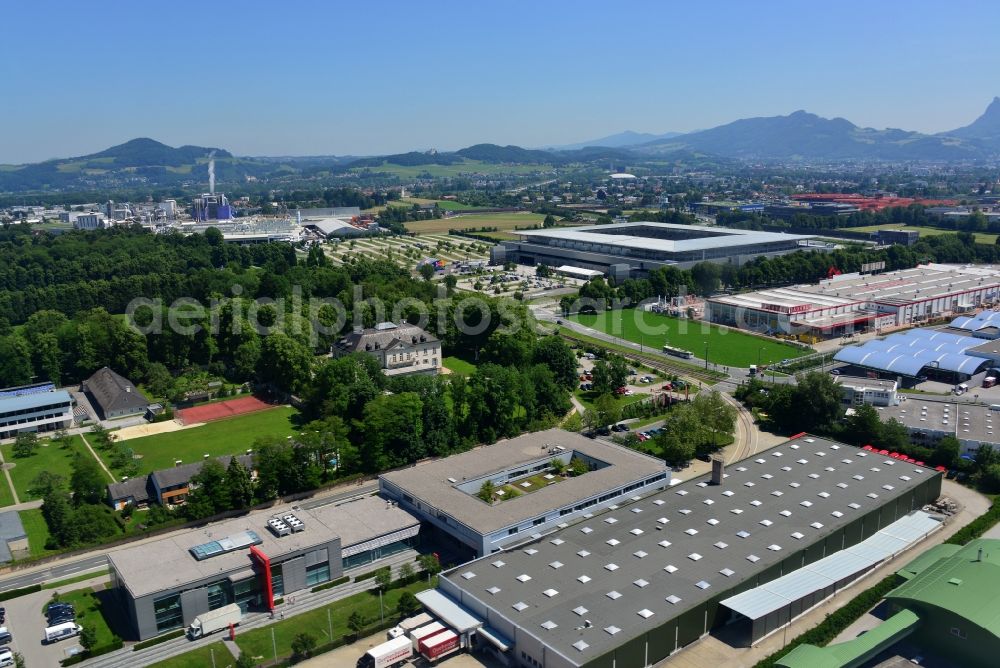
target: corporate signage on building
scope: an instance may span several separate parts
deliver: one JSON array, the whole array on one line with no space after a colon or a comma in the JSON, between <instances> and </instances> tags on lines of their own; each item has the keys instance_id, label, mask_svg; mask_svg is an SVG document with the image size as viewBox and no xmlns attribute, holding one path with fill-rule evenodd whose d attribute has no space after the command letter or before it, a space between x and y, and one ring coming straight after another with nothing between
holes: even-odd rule
<instances>
[{"instance_id":1,"label":"corporate signage on building","mask_svg":"<svg viewBox=\"0 0 1000 668\"><path fill-rule=\"evenodd\" d=\"M803 304L791 306L787 305L771 303L761 303L761 309L769 311L791 314L801 313L809 311L810 307L808 304Z\"/></svg>"}]
</instances>

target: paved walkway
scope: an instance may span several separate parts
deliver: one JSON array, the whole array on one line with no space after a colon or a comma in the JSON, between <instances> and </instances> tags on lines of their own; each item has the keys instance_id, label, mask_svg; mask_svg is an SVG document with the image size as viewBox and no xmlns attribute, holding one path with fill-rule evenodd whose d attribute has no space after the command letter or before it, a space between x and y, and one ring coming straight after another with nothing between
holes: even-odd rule
<instances>
[{"instance_id":1,"label":"paved walkway","mask_svg":"<svg viewBox=\"0 0 1000 668\"><path fill-rule=\"evenodd\" d=\"M85 436L81 432L80 437L88 450L105 472L112 483L117 482L117 479L107 467L91 446Z\"/></svg>"}]
</instances>

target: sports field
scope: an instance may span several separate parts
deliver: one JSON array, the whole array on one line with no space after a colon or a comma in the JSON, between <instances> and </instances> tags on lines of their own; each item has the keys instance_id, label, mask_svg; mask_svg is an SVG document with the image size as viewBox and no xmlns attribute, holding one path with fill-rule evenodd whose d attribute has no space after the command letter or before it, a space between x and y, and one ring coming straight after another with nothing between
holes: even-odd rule
<instances>
[{"instance_id":1,"label":"sports field","mask_svg":"<svg viewBox=\"0 0 1000 668\"><path fill-rule=\"evenodd\" d=\"M907 226L895 224L886 224L882 225L877 225L860 227L842 228L847 231L858 232L875 232L879 230L909 230L918 231L920 237L955 233L955 231L930 227L920 226ZM994 234L982 233L976 232L974 236L977 243L986 244L995 244L998 235Z\"/></svg>"},{"instance_id":2,"label":"sports field","mask_svg":"<svg viewBox=\"0 0 1000 668\"><path fill-rule=\"evenodd\" d=\"M483 227L494 227L500 230L510 230L540 225L544 219L544 215L527 212L503 212L497 213L452 216L447 218L410 222L405 224L406 230L420 235L424 234L445 233L451 229L470 229L477 230Z\"/></svg>"},{"instance_id":3,"label":"sports field","mask_svg":"<svg viewBox=\"0 0 1000 668\"><path fill-rule=\"evenodd\" d=\"M636 309L626 309L605 312L594 315L580 315L570 316L570 320L605 333L647 346L651 349L660 350L666 345L690 351L697 357L703 359L708 348L708 361L719 365L743 367L758 363L767 364L808 354L809 350L697 321L674 318Z\"/></svg>"},{"instance_id":4,"label":"sports field","mask_svg":"<svg viewBox=\"0 0 1000 668\"><path fill-rule=\"evenodd\" d=\"M186 425L202 422L208 422L269 409L273 406L252 396L248 396L225 401L209 403L176 411L176 419Z\"/></svg>"},{"instance_id":5,"label":"sports field","mask_svg":"<svg viewBox=\"0 0 1000 668\"><path fill-rule=\"evenodd\" d=\"M241 454L251 447L257 438L272 436L284 438L297 432L291 420L298 414L292 407L283 406L237 416L208 423L203 426L128 440L127 445L132 448L135 454L141 456L140 469L143 473L174 466L175 460L180 460L184 463L192 463L203 459L204 454L215 456Z\"/></svg>"}]
</instances>

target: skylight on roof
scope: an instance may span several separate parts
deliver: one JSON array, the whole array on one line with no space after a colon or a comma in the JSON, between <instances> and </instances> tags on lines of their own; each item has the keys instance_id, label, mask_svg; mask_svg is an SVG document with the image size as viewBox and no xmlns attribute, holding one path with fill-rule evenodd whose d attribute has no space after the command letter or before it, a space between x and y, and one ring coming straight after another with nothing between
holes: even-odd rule
<instances>
[{"instance_id":1,"label":"skylight on roof","mask_svg":"<svg viewBox=\"0 0 1000 668\"><path fill-rule=\"evenodd\" d=\"M819 529L823 528L823 524L817 521L810 524L810 526L818 530Z\"/></svg>"},{"instance_id":2,"label":"skylight on roof","mask_svg":"<svg viewBox=\"0 0 1000 668\"><path fill-rule=\"evenodd\" d=\"M531 580L532 579L530 575L526 574L522 574L518 576L517 575L516 579L521 582L524 583Z\"/></svg>"},{"instance_id":3,"label":"skylight on roof","mask_svg":"<svg viewBox=\"0 0 1000 668\"><path fill-rule=\"evenodd\" d=\"M700 580L702 581L697 582L695 586L699 588L704 590L710 588L711 585L706 581L704 580Z\"/></svg>"},{"instance_id":4,"label":"skylight on roof","mask_svg":"<svg viewBox=\"0 0 1000 668\"><path fill-rule=\"evenodd\" d=\"M621 630L619 627L612 625L604 628L605 632L606 632L610 635L614 635L620 632Z\"/></svg>"},{"instance_id":5,"label":"skylight on roof","mask_svg":"<svg viewBox=\"0 0 1000 668\"><path fill-rule=\"evenodd\" d=\"M612 547L619 545L620 543L621 542L616 539L612 538L608 540L605 542Z\"/></svg>"},{"instance_id":6,"label":"skylight on roof","mask_svg":"<svg viewBox=\"0 0 1000 668\"><path fill-rule=\"evenodd\" d=\"M762 504L762 502L758 500L752 500L750 503L751 505L756 506L761 506Z\"/></svg>"},{"instance_id":7,"label":"skylight on roof","mask_svg":"<svg viewBox=\"0 0 1000 668\"><path fill-rule=\"evenodd\" d=\"M497 560L492 562L492 565L497 568L501 568L505 566L505 562L501 560Z\"/></svg>"},{"instance_id":8,"label":"skylight on roof","mask_svg":"<svg viewBox=\"0 0 1000 668\"><path fill-rule=\"evenodd\" d=\"M798 540L802 539L805 535L801 533L796 531L789 535L797 540Z\"/></svg>"},{"instance_id":9,"label":"skylight on roof","mask_svg":"<svg viewBox=\"0 0 1000 668\"><path fill-rule=\"evenodd\" d=\"M867 494L867 497L874 499L878 498L879 495L876 493L872 492Z\"/></svg>"},{"instance_id":10,"label":"skylight on roof","mask_svg":"<svg viewBox=\"0 0 1000 668\"><path fill-rule=\"evenodd\" d=\"M547 589L542 592L546 597L551 598L552 598L559 594L558 590L552 589L554 588L551 588Z\"/></svg>"},{"instance_id":11,"label":"skylight on roof","mask_svg":"<svg viewBox=\"0 0 1000 668\"><path fill-rule=\"evenodd\" d=\"M636 536L641 535L644 533L642 529L637 528L633 528L629 533Z\"/></svg>"},{"instance_id":12,"label":"skylight on roof","mask_svg":"<svg viewBox=\"0 0 1000 668\"><path fill-rule=\"evenodd\" d=\"M754 461L759 464L763 464L766 463L766 460L762 458L758 458Z\"/></svg>"},{"instance_id":13,"label":"skylight on roof","mask_svg":"<svg viewBox=\"0 0 1000 668\"><path fill-rule=\"evenodd\" d=\"M512 607L519 612L520 612L528 608L529 606L523 602L519 601L519 602L513 604Z\"/></svg>"},{"instance_id":14,"label":"skylight on roof","mask_svg":"<svg viewBox=\"0 0 1000 668\"><path fill-rule=\"evenodd\" d=\"M789 472L793 469L789 466L783 466L782 465L781 470L785 472Z\"/></svg>"},{"instance_id":15,"label":"skylight on roof","mask_svg":"<svg viewBox=\"0 0 1000 668\"><path fill-rule=\"evenodd\" d=\"M724 568L719 571L719 572L725 576L730 577L736 573L732 570L728 568Z\"/></svg>"},{"instance_id":16,"label":"skylight on roof","mask_svg":"<svg viewBox=\"0 0 1000 668\"><path fill-rule=\"evenodd\" d=\"M688 555L688 558L693 561L697 561L701 559L702 559L702 555L701 555L697 553L692 553Z\"/></svg>"},{"instance_id":17,"label":"skylight on roof","mask_svg":"<svg viewBox=\"0 0 1000 668\"><path fill-rule=\"evenodd\" d=\"M747 560L751 562L755 562L759 561L760 558L755 555L751 554L747 556Z\"/></svg>"},{"instance_id":18,"label":"skylight on roof","mask_svg":"<svg viewBox=\"0 0 1000 668\"><path fill-rule=\"evenodd\" d=\"M744 486L748 487L752 487L756 484L751 481L748 481L744 483Z\"/></svg>"},{"instance_id":19,"label":"skylight on roof","mask_svg":"<svg viewBox=\"0 0 1000 668\"><path fill-rule=\"evenodd\" d=\"M771 492L771 494L772 496L779 497L783 495L783 494L784 493L779 490L775 490Z\"/></svg>"},{"instance_id":20,"label":"skylight on roof","mask_svg":"<svg viewBox=\"0 0 1000 668\"><path fill-rule=\"evenodd\" d=\"M692 511L689 509L679 509L678 512L685 515L690 514Z\"/></svg>"},{"instance_id":21,"label":"skylight on roof","mask_svg":"<svg viewBox=\"0 0 1000 668\"><path fill-rule=\"evenodd\" d=\"M772 520L764 519L759 522L759 523L764 526L768 527L772 525L773 524Z\"/></svg>"},{"instance_id":22,"label":"skylight on roof","mask_svg":"<svg viewBox=\"0 0 1000 668\"><path fill-rule=\"evenodd\" d=\"M799 503L804 507L810 507L813 505L811 501L805 500L804 500Z\"/></svg>"},{"instance_id":23,"label":"skylight on roof","mask_svg":"<svg viewBox=\"0 0 1000 668\"><path fill-rule=\"evenodd\" d=\"M573 612L579 616L582 616L588 612L589 612L588 609L582 606L579 606L575 608L574 607Z\"/></svg>"},{"instance_id":24,"label":"skylight on roof","mask_svg":"<svg viewBox=\"0 0 1000 668\"><path fill-rule=\"evenodd\" d=\"M462 579L470 580L476 577L475 573L471 571L467 571L461 574Z\"/></svg>"},{"instance_id":25,"label":"skylight on roof","mask_svg":"<svg viewBox=\"0 0 1000 668\"><path fill-rule=\"evenodd\" d=\"M714 518L709 518L706 522L711 525L715 525L719 524L719 520Z\"/></svg>"},{"instance_id":26,"label":"skylight on roof","mask_svg":"<svg viewBox=\"0 0 1000 668\"><path fill-rule=\"evenodd\" d=\"M556 629L558 625L550 620L548 620L540 624L541 627L547 630L551 630Z\"/></svg>"},{"instance_id":27,"label":"skylight on roof","mask_svg":"<svg viewBox=\"0 0 1000 668\"><path fill-rule=\"evenodd\" d=\"M721 493L725 496L730 497L734 495L734 492L731 490L726 490Z\"/></svg>"},{"instance_id":28,"label":"skylight on roof","mask_svg":"<svg viewBox=\"0 0 1000 668\"><path fill-rule=\"evenodd\" d=\"M534 548L528 548L522 551L524 552L524 553L530 556L535 554L539 551L538 550Z\"/></svg>"},{"instance_id":29,"label":"skylight on roof","mask_svg":"<svg viewBox=\"0 0 1000 668\"><path fill-rule=\"evenodd\" d=\"M766 479L772 479L773 477L773 475L769 473L766 473L761 475L761 478Z\"/></svg>"},{"instance_id":30,"label":"skylight on roof","mask_svg":"<svg viewBox=\"0 0 1000 668\"><path fill-rule=\"evenodd\" d=\"M637 614L642 617L646 619L647 619L652 616L653 616L654 613L648 609L643 609L638 611Z\"/></svg>"},{"instance_id":31,"label":"skylight on roof","mask_svg":"<svg viewBox=\"0 0 1000 668\"><path fill-rule=\"evenodd\" d=\"M500 587L494 586L489 587L485 590L491 594L491 595L495 595L501 591Z\"/></svg>"},{"instance_id":32,"label":"skylight on roof","mask_svg":"<svg viewBox=\"0 0 1000 668\"><path fill-rule=\"evenodd\" d=\"M608 563L603 567L607 570L611 572L617 571L619 567L616 564L612 563Z\"/></svg>"},{"instance_id":33,"label":"skylight on roof","mask_svg":"<svg viewBox=\"0 0 1000 668\"><path fill-rule=\"evenodd\" d=\"M591 579L590 577L584 574L578 577L577 578L578 581L584 584L592 580Z\"/></svg>"},{"instance_id":34,"label":"skylight on roof","mask_svg":"<svg viewBox=\"0 0 1000 668\"><path fill-rule=\"evenodd\" d=\"M668 540L663 540L658 543L658 545L665 548L670 546L671 544Z\"/></svg>"},{"instance_id":35,"label":"skylight on roof","mask_svg":"<svg viewBox=\"0 0 1000 668\"><path fill-rule=\"evenodd\" d=\"M686 530L685 529L685 533L692 536L697 534L698 532L695 528L690 528Z\"/></svg>"},{"instance_id":36,"label":"skylight on roof","mask_svg":"<svg viewBox=\"0 0 1000 668\"><path fill-rule=\"evenodd\" d=\"M613 517L609 517L604 520L605 523L609 524L613 524L617 522L617 519Z\"/></svg>"},{"instance_id":37,"label":"skylight on roof","mask_svg":"<svg viewBox=\"0 0 1000 668\"><path fill-rule=\"evenodd\" d=\"M789 446L792 449L798 449L801 447L797 444L794 443Z\"/></svg>"},{"instance_id":38,"label":"skylight on roof","mask_svg":"<svg viewBox=\"0 0 1000 668\"><path fill-rule=\"evenodd\" d=\"M724 549L728 547L728 544L722 541L719 541L714 544L714 546L719 549Z\"/></svg>"},{"instance_id":39,"label":"skylight on roof","mask_svg":"<svg viewBox=\"0 0 1000 668\"><path fill-rule=\"evenodd\" d=\"M778 513L784 517L788 517L792 515L791 511L787 510L783 510Z\"/></svg>"},{"instance_id":40,"label":"skylight on roof","mask_svg":"<svg viewBox=\"0 0 1000 668\"><path fill-rule=\"evenodd\" d=\"M665 598L665 601L671 603L669 604L675 605L680 602L681 602L681 598L675 595L670 595Z\"/></svg>"},{"instance_id":41,"label":"skylight on roof","mask_svg":"<svg viewBox=\"0 0 1000 668\"><path fill-rule=\"evenodd\" d=\"M779 551L782 549L779 545L775 544L773 544L768 546L768 549L772 551Z\"/></svg>"},{"instance_id":42,"label":"skylight on roof","mask_svg":"<svg viewBox=\"0 0 1000 668\"><path fill-rule=\"evenodd\" d=\"M807 476L811 479L817 479L820 477L819 474L815 473L811 473Z\"/></svg>"},{"instance_id":43,"label":"skylight on roof","mask_svg":"<svg viewBox=\"0 0 1000 668\"><path fill-rule=\"evenodd\" d=\"M734 514L738 515L743 513L743 510L738 508L734 508L729 511L733 514Z\"/></svg>"},{"instance_id":44,"label":"skylight on roof","mask_svg":"<svg viewBox=\"0 0 1000 668\"><path fill-rule=\"evenodd\" d=\"M838 518L843 517L843 513L839 511L833 511L832 510L831 515Z\"/></svg>"},{"instance_id":45,"label":"skylight on roof","mask_svg":"<svg viewBox=\"0 0 1000 668\"><path fill-rule=\"evenodd\" d=\"M893 486L889 484L886 484L882 486L884 490L891 491L895 488Z\"/></svg>"},{"instance_id":46,"label":"skylight on roof","mask_svg":"<svg viewBox=\"0 0 1000 668\"><path fill-rule=\"evenodd\" d=\"M848 506L853 509L860 509L860 505L854 502L850 503L849 502Z\"/></svg>"},{"instance_id":47,"label":"skylight on roof","mask_svg":"<svg viewBox=\"0 0 1000 668\"><path fill-rule=\"evenodd\" d=\"M639 588L644 588L650 584L647 580L641 578L636 580L632 583Z\"/></svg>"},{"instance_id":48,"label":"skylight on roof","mask_svg":"<svg viewBox=\"0 0 1000 668\"><path fill-rule=\"evenodd\" d=\"M669 565L665 566L663 570L669 573L673 573L677 571L678 570L676 566L667 564Z\"/></svg>"},{"instance_id":49,"label":"skylight on roof","mask_svg":"<svg viewBox=\"0 0 1000 668\"><path fill-rule=\"evenodd\" d=\"M688 491L683 489L681 489L676 491L676 494L680 496L684 496L688 494Z\"/></svg>"},{"instance_id":50,"label":"skylight on roof","mask_svg":"<svg viewBox=\"0 0 1000 668\"><path fill-rule=\"evenodd\" d=\"M710 499L705 499L703 503L706 505L712 505L715 503L714 500Z\"/></svg>"},{"instance_id":51,"label":"skylight on roof","mask_svg":"<svg viewBox=\"0 0 1000 668\"><path fill-rule=\"evenodd\" d=\"M736 535L741 538L746 538L750 536L752 534L744 530L742 530L738 532L737 531Z\"/></svg>"},{"instance_id":52,"label":"skylight on roof","mask_svg":"<svg viewBox=\"0 0 1000 668\"><path fill-rule=\"evenodd\" d=\"M642 511L642 509L637 507L631 509L631 512L636 513L641 513Z\"/></svg>"},{"instance_id":53,"label":"skylight on roof","mask_svg":"<svg viewBox=\"0 0 1000 668\"><path fill-rule=\"evenodd\" d=\"M589 648L589 644L582 640L578 640L571 645L581 652Z\"/></svg>"},{"instance_id":54,"label":"skylight on roof","mask_svg":"<svg viewBox=\"0 0 1000 668\"><path fill-rule=\"evenodd\" d=\"M584 549L582 549L577 552L578 556L583 557L589 556L590 552Z\"/></svg>"},{"instance_id":55,"label":"skylight on roof","mask_svg":"<svg viewBox=\"0 0 1000 668\"><path fill-rule=\"evenodd\" d=\"M808 460L804 458L797 460L797 463L801 465L804 465L808 463Z\"/></svg>"},{"instance_id":56,"label":"skylight on roof","mask_svg":"<svg viewBox=\"0 0 1000 668\"><path fill-rule=\"evenodd\" d=\"M665 503L666 502L661 499L656 499L652 502L656 505L664 505Z\"/></svg>"},{"instance_id":57,"label":"skylight on roof","mask_svg":"<svg viewBox=\"0 0 1000 668\"><path fill-rule=\"evenodd\" d=\"M622 596L619 592L618 592L614 590L607 592L606 596L610 599L612 600L616 600Z\"/></svg>"},{"instance_id":58,"label":"skylight on roof","mask_svg":"<svg viewBox=\"0 0 1000 668\"><path fill-rule=\"evenodd\" d=\"M850 486L846 483L842 482L837 484L837 487L844 489L848 488Z\"/></svg>"},{"instance_id":59,"label":"skylight on roof","mask_svg":"<svg viewBox=\"0 0 1000 668\"><path fill-rule=\"evenodd\" d=\"M583 526L585 527L580 528L580 531L585 534L587 534L592 533L593 529L587 526Z\"/></svg>"},{"instance_id":60,"label":"skylight on roof","mask_svg":"<svg viewBox=\"0 0 1000 668\"><path fill-rule=\"evenodd\" d=\"M642 550L639 550L635 552L632 555L640 559L646 557L648 553Z\"/></svg>"},{"instance_id":61,"label":"skylight on roof","mask_svg":"<svg viewBox=\"0 0 1000 668\"><path fill-rule=\"evenodd\" d=\"M564 543L564 540L560 538L556 538L552 540L549 542L553 545L558 546Z\"/></svg>"},{"instance_id":62,"label":"skylight on roof","mask_svg":"<svg viewBox=\"0 0 1000 668\"><path fill-rule=\"evenodd\" d=\"M793 488L797 488L800 487L800 483L794 481L789 483L789 486Z\"/></svg>"},{"instance_id":63,"label":"skylight on roof","mask_svg":"<svg viewBox=\"0 0 1000 668\"><path fill-rule=\"evenodd\" d=\"M664 524L669 523L669 519L668 519L664 517L661 517L656 520L660 524Z\"/></svg>"},{"instance_id":64,"label":"skylight on roof","mask_svg":"<svg viewBox=\"0 0 1000 668\"><path fill-rule=\"evenodd\" d=\"M823 498L829 498L830 494L826 491L823 491L816 494L820 497Z\"/></svg>"},{"instance_id":65,"label":"skylight on roof","mask_svg":"<svg viewBox=\"0 0 1000 668\"><path fill-rule=\"evenodd\" d=\"M563 567L563 563L558 561L552 561L554 562L550 562L549 566L554 569L558 569L562 567Z\"/></svg>"}]
</instances>

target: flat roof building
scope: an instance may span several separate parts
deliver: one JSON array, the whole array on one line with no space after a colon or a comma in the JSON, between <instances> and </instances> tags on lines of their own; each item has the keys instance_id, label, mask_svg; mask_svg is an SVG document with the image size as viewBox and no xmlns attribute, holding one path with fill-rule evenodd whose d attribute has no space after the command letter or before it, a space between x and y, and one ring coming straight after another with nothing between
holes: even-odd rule
<instances>
[{"instance_id":1,"label":"flat roof building","mask_svg":"<svg viewBox=\"0 0 1000 668\"><path fill-rule=\"evenodd\" d=\"M661 460L624 447L590 439L561 429L550 429L524 435L431 462L381 475L379 481L381 492L477 556L487 555L527 535L547 530L640 492L669 485L669 470ZM586 472L579 475L560 474L552 464L555 459L567 468L575 458L586 464ZM495 491L492 502L483 501L478 495L488 481Z\"/></svg>"},{"instance_id":2,"label":"flat roof building","mask_svg":"<svg viewBox=\"0 0 1000 668\"><path fill-rule=\"evenodd\" d=\"M874 406L893 406L900 402L897 392L897 382L893 380L881 380L869 378L858 378L846 376L837 376L835 380L841 387L843 391L843 401L850 406L858 406L866 404Z\"/></svg>"},{"instance_id":3,"label":"flat roof building","mask_svg":"<svg viewBox=\"0 0 1000 668\"><path fill-rule=\"evenodd\" d=\"M896 406L878 408L880 418L884 421L895 419L908 429L913 443L933 448L944 436L954 436L960 442L962 454L972 454L982 445L1000 446L1000 412L981 405L921 400L915 397Z\"/></svg>"},{"instance_id":4,"label":"flat roof building","mask_svg":"<svg viewBox=\"0 0 1000 668\"><path fill-rule=\"evenodd\" d=\"M0 439L13 438L22 432L44 432L71 427L73 419L73 402L68 392L63 390L45 389L47 390L22 394L13 390L0 395Z\"/></svg>"},{"instance_id":5,"label":"flat roof building","mask_svg":"<svg viewBox=\"0 0 1000 668\"><path fill-rule=\"evenodd\" d=\"M967 312L985 304L992 304L1000 299L1000 267L947 265L930 263L915 268L878 274L843 274L809 285L801 285L713 297L706 301L706 319L712 322L763 332L793 334L808 333L826 337L859 331L880 330L922 323L932 319Z\"/></svg>"},{"instance_id":6,"label":"flat roof building","mask_svg":"<svg viewBox=\"0 0 1000 668\"><path fill-rule=\"evenodd\" d=\"M632 222L578 227L514 231L520 239L506 242L495 249L493 265L511 260L524 264L566 265L599 271L618 279L645 276L649 271L665 266L689 267L701 261L740 264L760 256L776 256L800 250L828 250L826 245L811 241L814 236L755 231L717 227L649 222Z\"/></svg>"},{"instance_id":7,"label":"flat roof building","mask_svg":"<svg viewBox=\"0 0 1000 668\"><path fill-rule=\"evenodd\" d=\"M197 615L235 602L246 612L274 609L273 599L338 578L348 569L367 564L412 547L420 529L419 520L395 505L372 495L356 499L306 510L296 506L285 505L140 544L113 552L108 556L113 589L137 639L145 639L189 624Z\"/></svg>"},{"instance_id":8,"label":"flat roof building","mask_svg":"<svg viewBox=\"0 0 1000 668\"><path fill-rule=\"evenodd\" d=\"M479 620L484 641L507 650L514 665L542 667L637 668L654 664L720 626L730 624L743 643L754 643L837 591L884 560L898 554L941 525L919 509L939 496L942 476L938 472L823 439L802 435L729 468L716 486L707 475L649 495L638 494L572 524L446 572L439 581L440 594ZM767 587L777 581L788 582L787 598L776 597ZM836 556L829 569L809 566Z\"/></svg>"}]
</instances>

